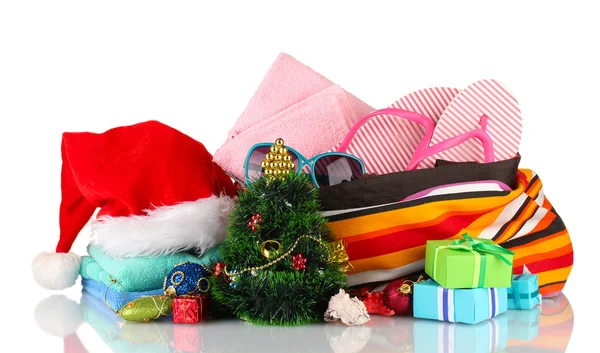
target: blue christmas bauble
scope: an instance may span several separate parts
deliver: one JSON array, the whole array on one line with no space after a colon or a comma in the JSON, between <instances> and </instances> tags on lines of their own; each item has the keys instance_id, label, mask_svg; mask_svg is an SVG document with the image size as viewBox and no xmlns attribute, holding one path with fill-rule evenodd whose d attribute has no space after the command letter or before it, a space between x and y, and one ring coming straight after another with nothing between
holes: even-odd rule
<instances>
[{"instance_id":1,"label":"blue christmas bauble","mask_svg":"<svg viewBox=\"0 0 600 353\"><path fill-rule=\"evenodd\" d=\"M163 288L166 295L174 296L189 295L196 295L209 291L209 282L208 278L212 273L206 266L194 263L186 262L174 267L165 278Z\"/></svg>"}]
</instances>

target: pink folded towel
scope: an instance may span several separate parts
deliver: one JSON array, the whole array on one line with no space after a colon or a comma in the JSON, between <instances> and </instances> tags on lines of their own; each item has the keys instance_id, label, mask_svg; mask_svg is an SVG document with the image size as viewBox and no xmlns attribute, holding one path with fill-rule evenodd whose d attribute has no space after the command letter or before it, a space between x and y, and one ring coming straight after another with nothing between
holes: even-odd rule
<instances>
[{"instance_id":1,"label":"pink folded towel","mask_svg":"<svg viewBox=\"0 0 600 353\"><path fill-rule=\"evenodd\" d=\"M314 94L334 85L334 83L287 54L281 52L270 68L244 111L239 117L229 132L230 137L237 135L246 129L255 125L307 98Z\"/></svg>"},{"instance_id":2,"label":"pink folded towel","mask_svg":"<svg viewBox=\"0 0 600 353\"><path fill-rule=\"evenodd\" d=\"M251 146L261 142L273 142L277 137L282 137L288 145L294 148L308 158L328 150L342 140L356 120L370 112L373 108L290 56L282 52L271 67L245 110L234 124L225 143L213 156L215 162L237 179L244 181L244 160Z\"/></svg>"}]
</instances>

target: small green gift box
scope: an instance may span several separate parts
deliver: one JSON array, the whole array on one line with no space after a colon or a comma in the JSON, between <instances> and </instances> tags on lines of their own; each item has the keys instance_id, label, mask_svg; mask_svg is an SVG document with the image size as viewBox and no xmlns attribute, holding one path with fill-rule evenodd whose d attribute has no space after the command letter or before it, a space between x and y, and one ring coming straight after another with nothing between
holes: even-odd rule
<instances>
[{"instance_id":1,"label":"small green gift box","mask_svg":"<svg viewBox=\"0 0 600 353\"><path fill-rule=\"evenodd\" d=\"M463 239L451 240L427 241L426 247L425 272L443 287L452 289L457 288L510 288L512 283L513 257L513 252L498 245L491 240L483 239L474 239L465 233Z\"/></svg>"}]
</instances>

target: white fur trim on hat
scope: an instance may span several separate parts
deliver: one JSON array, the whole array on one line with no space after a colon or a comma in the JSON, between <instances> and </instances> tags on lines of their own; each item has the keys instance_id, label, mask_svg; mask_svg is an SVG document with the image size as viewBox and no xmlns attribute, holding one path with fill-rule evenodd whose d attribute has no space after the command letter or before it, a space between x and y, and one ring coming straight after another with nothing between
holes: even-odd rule
<instances>
[{"instance_id":1,"label":"white fur trim on hat","mask_svg":"<svg viewBox=\"0 0 600 353\"><path fill-rule=\"evenodd\" d=\"M151 210L146 210L147 215L136 215L125 217L101 217L91 224L92 243L102 249L107 255L117 258L124 258L140 256L153 256L164 255L192 249L202 253L221 243L226 238L226 228L231 210L235 200L227 196L218 197L213 196L192 202L185 202L172 206L164 206Z\"/></svg>"},{"instance_id":2,"label":"white fur trim on hat","mask_svg":"<svg viewBox=\"0 0 600 353\"><path fill-rule=\"evenodd\" d=\"M38 284L47 289L56 290L64 289L74 285L79 274L81 258L76 254L72 253L56 253L44 252L35 257L32 264L32 269L34 278Z\"/></svg>"}]
</instances>

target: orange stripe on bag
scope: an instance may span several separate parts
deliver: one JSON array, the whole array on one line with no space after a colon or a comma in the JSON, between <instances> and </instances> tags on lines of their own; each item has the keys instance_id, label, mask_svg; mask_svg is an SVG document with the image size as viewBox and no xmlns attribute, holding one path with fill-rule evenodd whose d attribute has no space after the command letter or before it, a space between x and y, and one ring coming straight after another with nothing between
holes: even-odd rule
<instances>
[{"instance_id":1,"label":"orange stripe on bag","mask_svg":"<svg viewBox=\"0 0 600 353\"><path fill-rule=\"evenodd\" d=\"M550 258L557 258L574 252L570 243L568 245L558 248L554 250L541 253L536 253L532 255L514 259L514 266L517 267L525 265L523 264L538 262Z\"/></svg>"},{"instance_id":2,"label":"orange stripe on bag","mask_svg":"<svg viewBox=\"0 0 600 353\"><path fill-rule=\"evenodd\" d=\"M538 273L538 282L541 287L545 284L557 282L561 281L567 278L572 268L572 265L567 267L549 271Z\"/></svg>"},{"instance_id":3,"label":"orange stripe on bag","mask_svg":"<svg viewBox=\"0 0 600 353\"><path fill-rule=\"evenodd\" d=\"M355 269L352 273L358 273L373 270L374 268L381 269L393 269L405 266L424 259L425 253L425 245L397 252L384 255L361 260L353 261L352 263Z\"/></svg>"},{"instance_id":4,"label":"orange stripe on bag","mask_svg":"<svg viewBox=\"0 0 600 353\"><path fill-rule=\"evenodd\" d=\"M516 259L527 256L537 254L544 254L549 251L563 247L571 244L570 238L566 230L559 232L526 244L521 246L511 247L510 246L510 250L514 251Z\"/></svg>"},{"instance_id":5,"label":"orange stripe on bag","mask_svg":"<svg viewBox=\"0 0 600 353\"><path fill-rule=\"evenodd\" d=\"M551 212L547 212L546 214L534 228L530 233L535 233L543 230L548 228L551 223L555 220L557 216L553 213ZM545 208L544 208L544 209L548 210Z\"/></svg>"}]
</instances>

